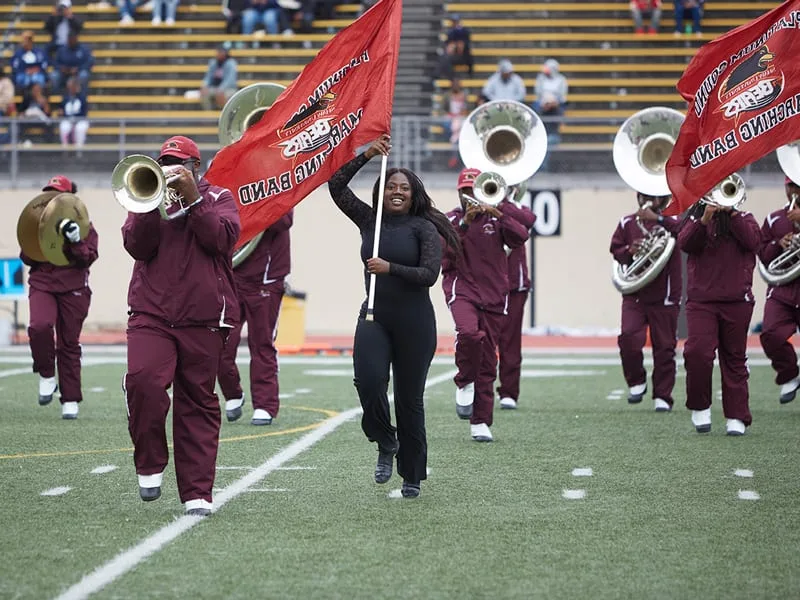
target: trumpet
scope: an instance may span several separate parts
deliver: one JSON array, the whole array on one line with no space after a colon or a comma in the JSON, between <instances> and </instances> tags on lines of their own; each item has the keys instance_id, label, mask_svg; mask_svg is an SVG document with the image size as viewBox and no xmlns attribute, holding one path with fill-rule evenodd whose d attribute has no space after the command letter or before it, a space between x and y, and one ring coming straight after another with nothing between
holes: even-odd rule
<instances>
[{"instance_id":1,"label":"trumpet","mask_svg":"<svg viewBox=\"0 0 800 600\"><path fill-rule=\"evenodd\" d=\"M121 160L115 167L112 173L112 191L117 201L127 210L134 213L147 213L157 208L164 220L176 219L185 216L194 204L187 206L183 204L185 199L171 186L180 176L177 171L184 168L180 165L160 166L158 162L146 155L130 155Z\"/></svg>"}]
</instances>

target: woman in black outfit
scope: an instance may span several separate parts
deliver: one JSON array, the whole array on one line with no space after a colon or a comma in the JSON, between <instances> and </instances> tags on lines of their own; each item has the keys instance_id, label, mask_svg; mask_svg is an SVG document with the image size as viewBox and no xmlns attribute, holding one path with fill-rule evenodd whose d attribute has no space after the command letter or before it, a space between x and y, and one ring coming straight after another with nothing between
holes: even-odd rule
<instances>
[{"instance_id":1,"label":"woman in black outfit","mask_svg":"<svg viewBox=\"0 0 800 600\"><path fill-rule=\"evenodd\" d=\"M377 274L372 322L365 319L367 302L362 303L354 339L354 381L363 409L362 428L368 439L378 445L378 459L375 474L375 483L386 483L392 475L393 458L396 453L398 473L403 477L402 494L406 498L419 496L421 480L426 479L427 450L423 398L426 378L436 347L436 321L428 290L438 279L442 256L442 239L459 254L460 245L457 233L443 213L435 209L419 178L407 169L388 169L384 197L379 199L379 180L374 183L372 207L358 199L348 187L350 180L371 158L390 152L389 135L384 135L373 143L368 150L343 166L329 181L329 189L336 205L358 226L362 236L361 257L365 265L365 281L368 290L370 273ZM377 201L384 202L378 258L372 258ZM390 363L392 368L397 428L392 426L387 395Z\"/></svg>"}]
</instances>

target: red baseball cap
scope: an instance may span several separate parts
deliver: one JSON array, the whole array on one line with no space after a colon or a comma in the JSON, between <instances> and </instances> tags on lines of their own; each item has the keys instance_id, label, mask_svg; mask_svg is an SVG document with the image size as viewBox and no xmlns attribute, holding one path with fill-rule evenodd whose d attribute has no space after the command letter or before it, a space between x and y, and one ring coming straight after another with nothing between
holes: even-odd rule
<instances>
[{"instance_id":1,"label":"red baseball cap","mask_svg":"<svg viewBox=\"0 0 800 600\"><path fill-rule=\"evenodd\" d=\"M42 191L50 191L50 190L62 192L72 192L73 184L70 179L62 175L56 175L50 179L46 185L42 189Z\"/></svg>"},{"instance_id":2,"label":"red baseball cap","mask_svg":"<svg viewBox=\"0 0 800 600\"><path fill-rule=\"evenodd\" d=\"M469 188L473 187L474 181L481 173L481 171L477 169L473 168L466 168L461 171L458 180L457 189Z\"/></svg>"},{"instance_id":3,"label":"red baseball cap","mask_svg":"<svg viewBox=\"0 0 800 600\"><path fill-rule=\"evenodd\" d=\"M793 181L790 177L786 176L785 179L785 185L799 185Z\"/></svg>"},{"instance_id":4,"label":"red baseball cap","mask_svg":"<svg viewBox=\"0 0 800 600\"><path fill-rule=\"evenodd\" d=\"M191 158L200 160L200 152L196 143L188 137L180 136L173 136L164 142L161 148L159 158L166 156L173 156L185 160Z\"/></svg>"}]
</instances>

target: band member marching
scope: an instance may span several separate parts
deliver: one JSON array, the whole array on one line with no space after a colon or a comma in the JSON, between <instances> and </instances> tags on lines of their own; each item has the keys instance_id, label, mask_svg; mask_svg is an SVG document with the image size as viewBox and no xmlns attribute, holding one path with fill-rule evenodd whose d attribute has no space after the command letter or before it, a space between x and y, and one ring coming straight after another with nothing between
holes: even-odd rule
<instances>
[{"instance_id":1,"label":"band member marching","mask_svg":"<svg viewBox=\"0 0 800 600\"><path fill-rule=\"evenodd\" d=\"M31 268L28 279L30 319L28 330L30 347L33 359L33 372L39 374L39 405L48 405L57 389L59 391L63 419L76 419L79 411L79 403L83 401L81 387L81 347L79 341L82 326L87 316L91 301L91 290L89 286L89 268L98 259L98 235L91 223L87 237L81 241L79 226L74 220L58 224L64 241L63 253L71 262L66 267L43 262L37 262L21 251L20 259ZM43 190L76 194L77 186L62 174L50 180ZM58 374L56 383L56 365Z\"/></svg>"},{"instance_id":2,"label":"band member marching","mask_svg":"<svg viewBox=\"0 0 800 600\"><path fill-rule=\"evenodd\" d=\"M522 325L525 307L530 292L531 286L527 262L526 244L509 250L507 263L509 287L507 317L503 321L498 341L499 367L499 384L498 391L501 409L516 409L519 401L522 354L521 355ZM513 214L530 233L537 217L530 209L530 194L525 193L518 212ZM511 193L516 193L515 188Z\"/></svg>"},{"instance_id":3,"label":"band member marching","mask_svg":"<svg viewBox=\"0 0 800 600\"><path fill-rule=\"evenodd\" d=\"M752 420L749 405L747 354L747 337L753 309L752 278L761 237L758 224L752 214L735 209L744 198L744 184L737 174L725 180L741 191L735 196L740 198L721 206L714 192L692 207L678 235L678 246L688 254L686 318L688 334L684 350L684 363L686 372L687 408L691 410L693 424L699 433L709 432L711 428L711 392L715 351L719 359L722 381L722 401L728 435L743 435Z\"/></svg>"},{"instance_id":4,"label":"band member marching","mask_svg":"<svg viewBox=\"0 0 800 600\"><path fill-rule=\"evenodd\" d=\"M796 278L768 286L760 342L776 373L775 383L780 386L780 404L789 403L795 398L800 381L796 352L790 340L800 325L800 278ZM759 254L762 265L768 265L783 254L796 251L797 243L792 241L800 232L800 186L786 176L785 189L788 201L785 206L767 216L761 230L762 239Z\"/></svg>"},{"instance_id":5,"label":"band member marching","mask_svg":"<svg viewBox=\"0 0 800 600\"><path fill-rule=\"evenodd\" d=\"M183 199L182 204L191 207L187 215L172 219L162 218L157 209L143 214L130 213L122 229L125 250L135 259L128 295L130 310L128 324L128 370L122 382L128 410L129 431L134 445L134 459L142 501L152 501L160 497L163 474L169 459L165 426L171 400L166 390L172 386L174 460L180 499L189 515L209 515L213 507L212 493L221 420L219 401L214 391L220 358L227 333L239 318L232 271L232 253L240 233L239 215L231 191L211 185L199 175L201 152L190 138L175 135L162 145L158 163L163 166L176 165L179 178L170 184Z\"/></svg>"},{"instance_id":6,"label":"band member marching","mask_svg":"<svg viewBox=\"0 0 800 600\"><path fill-rule=\"evenodd\" d=\"M456 329L455 360L458 372L454 378L456 386L456 410L459 417L470 420L471 438L482 443L494 440L490 428L493 422L494 386L497 370L497 345L504 321L507 317L509 287L505 246L513 250L524 245L530 234L522 223L521 210L505 199L494 207L474 200L473 182L480 174L480 170L467 168L460 173L457 186L460 207L446 214L459 233L463 250L462 257L455 257L452 252L446 252L442 264L444 295L454 320Z\"/></svg>"},{"instance_id":7,"label":"band member marching","mask_svg":"<svg viewBox=\"0 0 800 600\"><path fill-rule=\"evenodd\" d=\"M226 401L226 416L229 421L235 421L241 417L244 400L239 371L235 361L243 323L246 319L248 326L248 346L250 350L250 391L254 410L251 425L270 425L278 414L279 406L278 364L275 343L281 303L285 289L285 279L290 271L290 228L293 223L293 209L267 229L253 252L233 270L237 296L239 300L241 319L231 332L222 354L219 372L219 383Z\"/></svg>"},{"instance_id":8,"label":"band member marching","mask_svg":"<svg viewBox=\"0 0 800 600\"><path fill-rule=\"evenodd\" d=\"M677 324L682 291L682 281L680 252L673 251L666 265L652 280L637 291L623 295L621 314L621 332L617 339L624 377L629 388L628 403L635 404L641 402L647 390L647 375L644 365L643 349L645 345L648 326L650 331L654 366L652 376L654 407L657 412L671 411L673 404L672 393L676 376L675 353L677 334ZM657 226L662 227L675 237L681 225L676 217L665 217L659 213L670 203L671 196L650 196L639 192L636 196L640 209L634 214L622 217L611 239L610 251L620 265L631 265L634 257L640 250L645 236Z\"/></svg>"}]
</instances>

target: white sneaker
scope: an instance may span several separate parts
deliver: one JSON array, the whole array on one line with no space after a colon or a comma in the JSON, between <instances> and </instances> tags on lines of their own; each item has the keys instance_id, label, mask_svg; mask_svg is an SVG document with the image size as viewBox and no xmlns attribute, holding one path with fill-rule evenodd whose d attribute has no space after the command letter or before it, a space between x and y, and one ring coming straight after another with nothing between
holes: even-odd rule
<instances>
[{"instance_id":1,"label":"white sneaker","mask_svg":"<svg viewBox=\"0 0 800 600\"><path fill-rule=\"evenodd\" d=\"M62 419L72 420L77 418L79 409L78 402L65 402L61 404L62 410Z\"/></svg>"},{"instance_id":2,"label":"white sneaker","mask_svg":"<svg viewBox=\"0 0 800 600\"><path fill-rule=\"evenodd\" d=\"M165 22L166 26L174 26L175 24L175 20L171 18L167 18Z\"/></svg>"},{"instance_id":3,"label":"white sneaker","mask_svg":"<svg viewBox=\"0 0 800 600\"><path fill-rule=\"evenodd\" d=\"M798 388L800 388L800 377L797 377L782 385L780 391L780 403L785 404L794 400Z\"/></svg>"},{"instance_id":4,"label":"white sneaker","mask_svg":"<svg viewBox=\"0 0 800 600\"><path fill-rule=\"evenodd\" d=\"M45 378L40 376L39 383L39 398L38 400L39 404L43 406L48 404L52 401L53 395L57 389L57 385L55 377Z\"/></svg>"},{"instance_id":5,"label":"white sneaker","mask_svg":"<svg viewBox=\"0 0 800 600\"><path fill-rule=\"evenodd\" d=\"M134 23L134 19L129 15L126 15L121 18L120 22L120 25L130 25Z\"/></svg>"},{"instance_id":6,"label":"white sneaker","mask_svg":"<svg viewBox=\"0 0 800 600\"><path fill-rule=\"evenodd\" d=\"M470 426L471 432L471 436L474 441L483 442L489 442L493 441L493 437L488 425L484 423L474 424Z\"/></svg>"},{"instance_id":7,"label":"white sneaker","mask_svg":"<svg viewBox=\"0 0 800 600\"><path fill-rule=\"evenodd\" d=\"M706 433L711 431L711 409L709 408L704 410L691 410L691 419L698 433Z\"/></svg>"},{"instance_id":8,"label":"white sneaker","mask_svg":"<svg viewBox=\"0 0 800 600\"><path fill-rule=\"evenodd\" d=\"M469 419L472 415L475 390L474 392L474 383L470 383L462 388L456 388L456 411L458 416L462 419Z\"/></svg>"},{"instance_id":9,"label":"white sneaker","mask_svg":"<svg viewBox=\"0 0 800 600\"><path fill-rule=\"evenodd\" d=\"M185 510L187 514L197 516L205 516L210 515L213 510L213 504L203 499L193 499L195 500L190 500L185 503Z\"/></svg>"},{"instance_id":10,"label":"white sneaker","mask_svg":"<svg viewBox=\"0 0 800 600\"><path fill-rule=\"evenodd\" d=\"M654 407L656 412L667 412L671 411L672 407L665 400L658 398L654 398Z\"/></svg>"},{"instance_id":11,"label":"white sneaker","mask_svg":"<svg viewBox=\"0 0 800 600\"><path fill-rule=\"evenodd\" d=\"M629 404L637 404L642 401L643 397L647 390L647 386L646 381L645 383L629 387L629 396L627 400Z\"/></svg>"},{"instance_id":12,"label":"white sneaker","mask_svg":"<svg viewBox=\"0 0 800 600\"><path fill-rule=\"evenodd\" d=\"M151 21L151 25L156 26L160 26L162 22L161 18L159 17L154 17Z\"/></svg>"},{"instance_id":13,"label":"white sneaker","mask_svg":"<svg viewBox=\"0 0 800 600\"><path fill-rule=\"evenodd\" d=\"M251 421L251 425L270 425L273 419L269 412L263 409L255 409Z\"/></svg>"},{"instance_id":14,"label":"white sneaker","mask_svg":"<svg viewBox=\"0 0 800 600\"><path fill-rule=\"evenodd\" d=\"M244 395L242 398L236 399L226 400L225 405L226 417L229 422L237 421L242 415L242 409L244 402Z\"/></svg>"},{"instance_id":15,"label":"white sneaker","mask_svg":"<svg viewBox=\"0 0 800 600\"><path fill-rule=\"evenodd\" d=\"M517 408L517 402L513 399L509 397L503 397L500 401L500 405L501 409L512 409L512 410Z\"/></svg>"},{"instance_id":16,"label":"white sneaker","mask_svg":"<svg viewBox=\"0 0 800 600\"><path fill-rule=\"evenodd\" d=\"M736 419L728 419L726 425L726 431L727 435L734 436L739 436L745 434L746 427L744 423L740 420Z\"/></svg>"}]
</instances>

